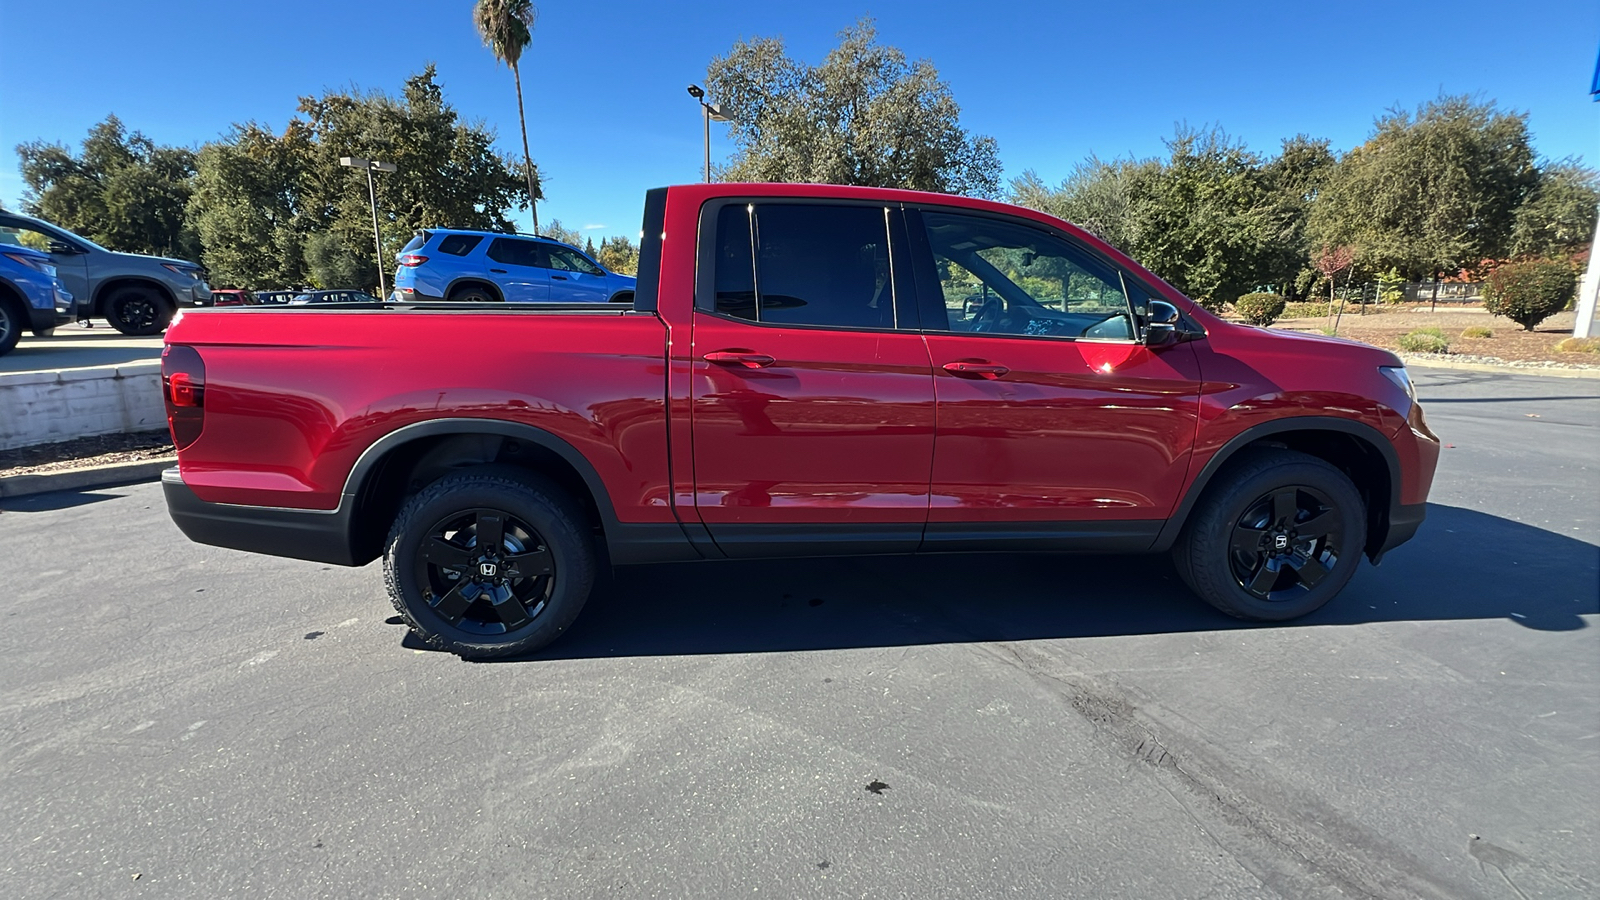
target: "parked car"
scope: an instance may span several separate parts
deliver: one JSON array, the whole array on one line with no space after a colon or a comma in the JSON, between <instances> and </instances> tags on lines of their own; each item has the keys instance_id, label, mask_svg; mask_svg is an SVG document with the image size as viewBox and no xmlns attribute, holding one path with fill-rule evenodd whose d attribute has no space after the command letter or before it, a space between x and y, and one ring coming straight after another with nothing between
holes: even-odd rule
<instances>
[{"instance_id":1,"label":"parked car","mask_svg":"<svg viewBox=\"0 0 1600 900\"><path fill-rule=\"evenodd\" d=\"M169 331L162 369L178 465L162 477L170 515L187 536L203 543L351 566L382 556L391 601L423 642L473 658L537 649L564 633L585 602L600 565L705 559L1009 550L1171 553L1179 576L1201 597L1230 616L1275 621L1303 616L1333 599L1366 556L1375 563L1417 532L1440 452L1401 360L1371 345L1223 322L1093 235L1039 212L966 197L814 184L700 184L648 193L637 295L631 305L438 304L377 310L304 307L243 316L197 311Z\"/></svg>"},{"instance_id":2,"label":"parked car","mask_svg":"<svg viewBox=\"0 0 1600 900\"><path fill-rule=\"evenodd\" d=\"M396 257L395 298L404 301L444 300L474 302L625 302L632 298L636 278L610 272L576 248L550 238L458 229L431 229L418 232Z\"/></svg>"},{"instance_id":3,"label":"parked car","mask_svg":"<svg viewBox=\"0 0 1600 900\"><path fill-rule=\"evenodd\" d=\"M152 335L162 332L179 308L209 305L211 292L200 264L184 260L110 251L87 239L39 219L7 211L0 211L0 243L27 246L46 253L77 304L76 318L103 317L120 332L131 335Z\"/></svg>"},{"instance_id":4,"label":"parked car","mask_svg":"<svg viewBox=\"0 0 1600 900\"><path fill-rule=\"evenodd\" d=\"M0 245L0 356L10 352L17 344L25 327L38 336L49 335L57 325L72 321L75 315L76 301L59 277L47 254L17 245Z\"/></svg>"},{"instance_id":5,"label":"parked car","mask_svg":"<svg viewBox=\"0 0 1600 900\"><path fill-rule=\"evenodd\" d=\"M251 292L247 290L235 289L212 289L211 305L215 307L226 307L252 305L256 302Z\"/></svg>"},{"instance_id":6,"label":"parked car","mask_svg":"<svg viewBox=\"0 0 1600 900\"><path fill-rule=\"evenodd\" d=\"M252 291L251 299L246 302L252 305L287 305L297 296L306 293L302 290L271 290L267 291Z\"/></svg>"},{"instance_id":7,"label":"parked car","mask_svg":"<svg viewBox=\"0 0 1600 900\"><path fill-rule=\"evenodd\" d=\"M291 305L325 304L334 303L382 303L379 299L363 291L343 289L337 290L315 290L298 294L289 301Z\"/></svg>"}]
</instances>

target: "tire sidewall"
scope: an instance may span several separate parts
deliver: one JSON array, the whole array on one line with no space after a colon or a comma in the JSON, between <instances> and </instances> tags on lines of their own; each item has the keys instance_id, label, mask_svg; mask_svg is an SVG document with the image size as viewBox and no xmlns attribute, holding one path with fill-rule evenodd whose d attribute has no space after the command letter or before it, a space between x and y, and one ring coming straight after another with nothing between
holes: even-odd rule
<instances>
[{"instance_id":1,"label":"tire sidewall","mask_svg":"<svg viewBox=\"0 0 1600 900\"><path fill-rule=\"evenodd\" d=\"M580 612L592 588L596 567L594 549L575 509L560 490L518 474L486 471L447 476L420 492L406 504L389 536L383 564L393 603L420 639L431 646L469 658L497 657L536 650L561 636ZM426 601L415 574L418 553L434 524L456 512L479 508L500 510L532 527L548 546L555 560L556 584L544 608L529 626L507 635L489 636L458 629L436 615Z\"/></svg>"},{"instance_id":2,"label":"tire sidewall","mask_svg":"<svg viewBox=\"0 0 1600 900\"><path fill-rule=\"evenodd\" d=\"M496 302L495 297L484 288L470 286L453 291L450 299L455 302L474 303Z\"/></svg>"},{"instance_id":3,"label":"tire sidewall","mask_svg":"<svg viewBox=\"0 0 1600 900\"><path fill-rule=\"evenodd\" d=\"M1289 451L1261 455L1246 462L1234 475L1234 482L1208 500L1191 522L1180 563L1185 579L1201 597L1232 616L1262 621L1283 621L1306 615L1325 605L1343 589L1359 567L1366 536L1366 508L1360 494L1345 474L1319 458ZM1287 487L1305 487L1323 494L1337 507L1344 525L1335 566L1316 588L1291 601L1270 601L1255 596L1238 583L1230 564L1230 540L1234 527L1247 510L1269 494Z\"/></svg>"},{"instance_id":4,"label":"tire sidewall","mask_svg":"<svg viewBox=\"0 0 1600 900\"><path fill-rule=\"evenodd\" d=\"M20 340L26 320L13 303L0 296L0 355L4 355L12 350Z\"/></svg>"}]
</instances>

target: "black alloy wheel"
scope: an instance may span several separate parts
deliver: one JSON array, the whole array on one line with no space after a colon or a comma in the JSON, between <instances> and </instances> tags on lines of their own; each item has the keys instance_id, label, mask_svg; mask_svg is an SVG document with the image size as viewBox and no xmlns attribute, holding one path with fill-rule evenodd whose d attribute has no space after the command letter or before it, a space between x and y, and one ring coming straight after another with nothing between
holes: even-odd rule
<instances>
[{"instance_id":1,"label":"black alloy wheel","mask_svg":"<svg viewBox=\"0 0 1600 900\"><path fill-rule=\"evenodd\" d=\"M129 336L146 336L161 333L171 316L167 306L153 291L145 288L128 288L120 291L111 299L107 307L107 317L110 323L117 331Z\"/></svg>"},{"instance_id":2,"label":"black alloy wheel","mask_svg":"<svg viewBox=\"0 0 1600 900\"><path fill-rule=\"evenodd\" d=\"M1330 499L1312 487L1296 485L1279 488L1255 501L1235 523L1230 544L1230 565L1236 582L1253 596L1273 603L1293 600L1316 588L1337 566L1343 540L1343 517Z\"/></svg>"},{"instance_id":3,"label":"black alloy wheel","mask_svg":"<svg viewBox=\"0 0 1600 900\"><path fill-rule=\"evenodd\" d=\"M1323 459L1286 449L1266 448L1245 450L1215 478L1193 510L1173 548L1173 561L1181 578L1198 595L1219 610L1239 618L1263 621L1285 621L1313 612L1336 596L1357 570L1366 541L1366 506L1360 493L1345 473Z\"/></svg>"},{"instance_id":4,"label":"black alloy wheel","mask_svg":"<svg viewBox=\"0 0 1600 900\"><path fill-rule=\"evenodd\" d=\"M561 489L530 472L513 467L490 465L464 470L433 482L408 500L390 530L384 560L385 579L392 602L418 638L430 646L470 658L490 658L535 650L558 638L574 620L588 598L598 565L590 529L580 507Z\"/></svg>"},{"instance_id":5,"label":"black alloy wheel","mask_svg":"<svg viewBox=\"0 0 1600 900\"><path fill-rule=\"evenodd\" d=\"M0 296L0 356L13 349L20 339L24 320L14 304Z\"/></svg>"},{"instance_id":6,"label":"black alloy wheel","mask_svg":"<svg viewBox=\"0 0 1600 900\"><path fill-rule=\"evenodd\" d=\"M525 627L545 611L558 579L555 560L548 546L531 526L500 509L476 508L447 515L427 529L428 535L414 561L414 575L432 614L449 626L474 634L502 635Z\"/></svg>"},{"instance_id":7,"label":"black alloy wheel","mask_svg":"<svg viewBox=\"0 0 1600 900\"><path fill-rule=\"evenodd\" d=\"M484 303L499 302L497 297L487 289L476 285L469 285L452 290L448 299L453 302L478 303Z\"/></svg>"}]
</instances>

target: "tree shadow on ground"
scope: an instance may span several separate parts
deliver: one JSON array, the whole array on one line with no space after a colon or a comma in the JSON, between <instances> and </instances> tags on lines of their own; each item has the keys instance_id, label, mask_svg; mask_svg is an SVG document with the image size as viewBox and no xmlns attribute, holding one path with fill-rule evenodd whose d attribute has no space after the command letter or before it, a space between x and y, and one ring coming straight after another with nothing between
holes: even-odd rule
<instances>
[{"instance_id":1,"label":"tree shadow on ground","mask_svg":"<svg viewBox=\"0 0 1600 900\"><path fill-rule=\"evenodd\" d=\"M1099 556L1032 554L973 554L685 564L618 568L613 579L600 585L569 634L547 649L508 661L787 651L1148 634L1272 627L1334 626L1396 621L1506 619L1532 629L1559 631L1587 627L1581 616L1600 612L1600 547L1474 510L1430 504L1428 518L1417 538L1390 554L1378 570L1365 565L1341 595L1320 611L1294 622L1269 625L1237 621L1214 610L1187 591L1164 556Z\"/></svg>"}]
</instances>

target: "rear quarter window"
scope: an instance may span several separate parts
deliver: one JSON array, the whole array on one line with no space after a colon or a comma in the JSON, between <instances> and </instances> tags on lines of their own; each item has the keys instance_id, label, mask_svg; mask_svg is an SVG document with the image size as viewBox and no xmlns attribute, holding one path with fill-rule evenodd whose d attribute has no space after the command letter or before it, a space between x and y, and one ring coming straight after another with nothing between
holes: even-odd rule
<instances>
[{"instance_id":1,"label":"rear quarter window","mask_svg":"<svg viewBox=\"0 0 1600 900\"><path fill-rule=\"evenodd\" d=\"M438 252L456 256L466 256L483 240L482 236L474 235L448 235L441 240L438 246Z\"/></svg>"},{"instance_id":2,"label":"rear quarter window","mask_svg":"<svg viewBox=\"0 0 1600 900\"><path fill-rule=\"evenodd\" d=\"M409 253L417 250L424 246L431 237L430 233L424 231L418 233L402 248L401 253Z\"/></svg>"}]
</instances>

